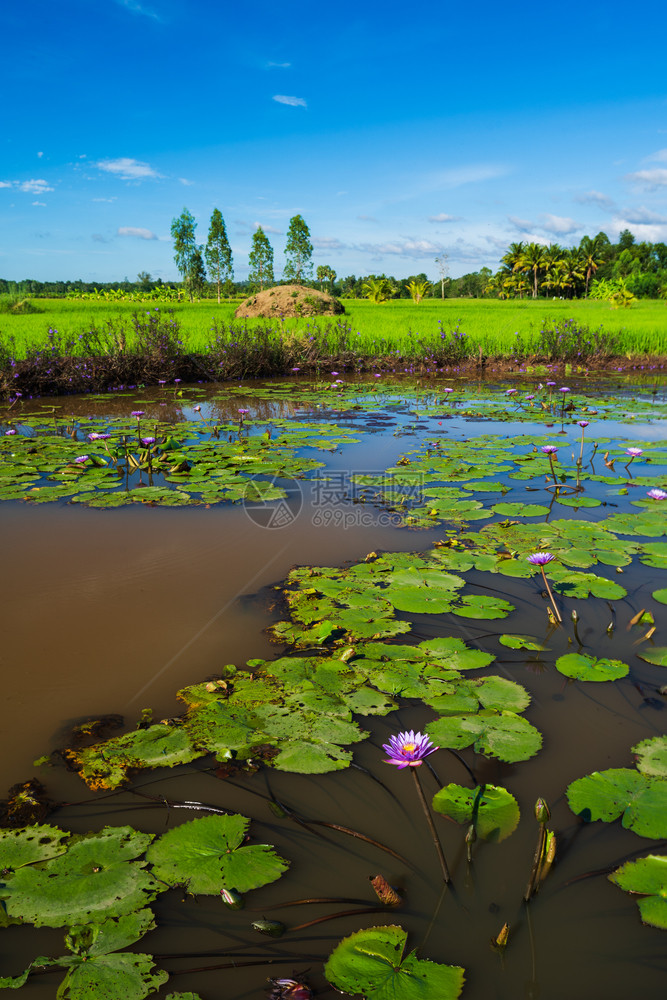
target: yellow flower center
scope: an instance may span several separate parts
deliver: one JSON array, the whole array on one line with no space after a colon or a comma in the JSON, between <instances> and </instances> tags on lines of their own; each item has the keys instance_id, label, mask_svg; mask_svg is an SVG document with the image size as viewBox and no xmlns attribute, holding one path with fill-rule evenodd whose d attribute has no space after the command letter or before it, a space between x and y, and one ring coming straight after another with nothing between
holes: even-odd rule
<instances>
[{"instance_id":1,"label":"yellow flower center","mask_svg":"<svg viewBox=\"0 0 667 1000\"><path fill-rule=\"evenodd\" d=\"M416 748L416 744L410 743L406 743L408 744L404 744L403 751L405 753L409 753L413 752Z\"/></svg>"}]
</instances>

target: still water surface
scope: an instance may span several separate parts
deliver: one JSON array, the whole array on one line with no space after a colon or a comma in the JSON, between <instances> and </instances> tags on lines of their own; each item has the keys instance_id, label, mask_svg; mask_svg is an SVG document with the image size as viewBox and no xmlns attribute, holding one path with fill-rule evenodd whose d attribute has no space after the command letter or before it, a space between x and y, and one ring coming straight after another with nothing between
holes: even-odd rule
<instances>
[{"instance_id":1,"label":"still water surface","mask_svg":"<svg viewBox=\"0 0 667 1000\"><path fill-rule=\"evenodd\" d=\"M438 820L454 881L443 897L437 863L408 774L383 766L381 743L399 729L424 727L434 713L422 706L408 706L385 718L362 720L372 739L355 746L355 762L383 780L384 789L360 769L310 777L273 772L231 785L200 771L200 763L179 769L156 789L174 800L199 800L253 817L252 835L291 861L289 876L247 896L247 907L264 906L267 912L229 911L215 898L186 899L175 890L157 899L158 930L134 947L158 955L199 952L209 957L159 960L169 971L217 964L231 951L247 962L254 956L287 956L284 965L175 975L158 995L196 989L205 1000L262 997L266 978L310 969L311 983L329 997L320 966L339 938L366 925L396 922L410 931L409 947L422 946L422 956L466 967L465 1000L662 998L667 968L664 932L641 925L635 901L601 876L580 879L583 874L617 865L634 851L662 853L665 847L608 824L581 825L569 810L563 792L571 781L596 769L631 766L629 747L666 729L659 699L645 699L645 685L655 687L660 669L646 664L624 681L604 684L570 683L551 667L539 671L529 655L497 649L497 623L414 615L414 641L452 633L498 656L489 669L525 685L534 699L525 716L544 734L544 747L534 759L513 766L466 754L479 780L506 786L519 801L523 816L517 832L501 845L477 843L474 866L466 866L462 828ZM4 693L2 787L37 774L31 761L63 743L68 727L88 716L120 712L131 729L143 708L152 707L156 719L177 714L176 689L215 674L223 664L279 655L262 630L284 615L274 604L275 587L294 565L338 565L371 552L426 549L443 535L438 528L417 532L395 527L385 512L348 505L346 522L322 519L314 491L306 483L301 513L278 531L261 528L241 507L88 509L69 505L4 504L0 512L3 526L2 605L5 625L1 654ZM327 470L378 471L434 432L456 437L493 431L493 426L433 418L416 421L405 408L389 408L360 441L326 456ZM56 769L39 772L53 798L82 803L53 814L48 821L81 831L126 823L159 833L184 816L144 804L127 793L104 800L89 793L75 775ZM374 901L367 878L380 872L406 895L401 911L338 919L273 940L248 932L249 920L266 915L294 926L349 905L269 911L272 903L308 897L350 896ZM558 864L529 910L521 904L537 835L531 807L539 795L549 802L559 843ZM268 781L273 792L304 816L354 827L390 845L413 862L415 871L362 842L326 831L324 839L272 814L253 790L266 794ZM62 931L13 927L2 932L3 971L15 975L36 954L63 954ZM586 602L580 629L596 653L632 661L632 640L625 631L606 634L609 610L598 600ZM502 579L503 594L516 606L511 632L545 635L544 604L524 580ZM622 577L633 611L645 606L656 586L655 570L633 563ZM433 759L440 783L468 781L455 757L440 752ZM57 975L33 979L18 995L37 1000L54 997ZM510 944L503 962L488 946L505 921L511 924ZM667 437L666 427L658 422L642 429L651 440ZM530 425L504 425L499 433L530 433ZM439 785L424 772L424 782L433 793Z\"/></svg>"}]
</instances>

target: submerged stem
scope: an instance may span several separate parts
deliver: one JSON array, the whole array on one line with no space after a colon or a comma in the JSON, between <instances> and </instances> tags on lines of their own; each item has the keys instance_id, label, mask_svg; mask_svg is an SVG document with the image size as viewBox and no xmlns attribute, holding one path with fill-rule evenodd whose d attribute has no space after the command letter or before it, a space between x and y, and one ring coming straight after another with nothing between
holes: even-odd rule
<instances>
[{"instance_id":1,"label":"submerged stem","mask_svg":"<svg viewBox=\"0 0 667 1000\"><path fill-rule=\"evenodd\" d=\"M562 624L562 618L557 606L543 567L543 566L540 567L545 585L553 608L555 616L558 622Z\"/></svg>"},{"instance_id":2,"label":"submerged stem","mask_svg":"<svg viewBox=\"0 0 667 1000\"><path fill-rule=\"evenodd\" d=\"M444 882L449 883L451 878L442 847L418 776L416 768L411 768L416 788L433 840L440 863L442 871Z\"/></svg>"}]
</instances>

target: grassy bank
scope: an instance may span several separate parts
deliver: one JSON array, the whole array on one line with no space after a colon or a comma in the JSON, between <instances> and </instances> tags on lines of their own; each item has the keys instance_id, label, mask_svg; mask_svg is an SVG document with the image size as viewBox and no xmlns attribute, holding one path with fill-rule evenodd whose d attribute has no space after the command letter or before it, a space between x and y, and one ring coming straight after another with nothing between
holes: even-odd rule
<instances>
[{"instance_id":1,"label":"grassy bank","mask_svg":"<svg viewBox=\"0 0 667 1000\"><path fill-rule=\"evenodd\" d=\"M586 301L514 301L451 299L414 302L399 300L379 305L363 300L346 301L346 315L337 319L237 320L232 317L236 303L203 302L175 304L173 308L139 307L135 304L72 300L33 300L32 307L42 312L0 313L0 391L1 395L96 391L128 384L151 384L169 380L202 381L271 376L298 370L316 373L331 366L351 370L435 370L452 366L483 365L490 359L500 359L511 367L528 360L596 367L618 358L622 366L667 356L667 305L647 299L622 312L613 312L606 303Z\"/></svg>"}]
</instances>

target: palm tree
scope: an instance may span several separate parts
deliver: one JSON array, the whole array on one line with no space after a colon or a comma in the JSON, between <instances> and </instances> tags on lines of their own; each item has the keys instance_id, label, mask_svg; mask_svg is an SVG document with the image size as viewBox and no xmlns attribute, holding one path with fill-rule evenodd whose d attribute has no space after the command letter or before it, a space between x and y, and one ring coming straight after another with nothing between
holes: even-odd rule
<instances>
[{"instance_id":1,"label":"palm tree","mask_svg":"<svg viewBox=\"0 0 667 1000\"><path fill-rule=\"evenodd\" d=\"M515 265L515 270L526 271L531 271L533 278L533 286L532 297L537 299L538 291L538 273L546 268L547 260L547 251L544 245L533 242L528 244L520 255Z\"/></svg>"},{"instance_id":2,"label":"palm tree","mask_svg":"<svg viewBox=\"0 0 667 1000\"><path fill-rule=\"evenodd\" d=\"M606 262L600 253L600 247L596 239L592 239L588 236L584 236L581 241L579 247L580 252L583 263L586 269L585 284L585 296L588 297L589 293L589 286L591 278L600 265Z\"/></svg>"}]
</instances>

